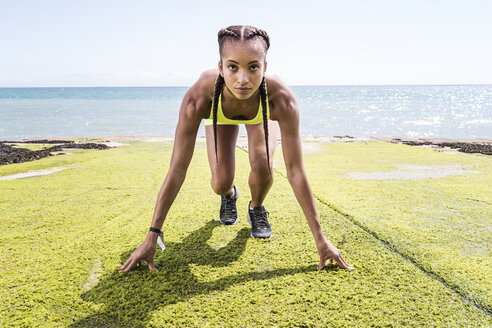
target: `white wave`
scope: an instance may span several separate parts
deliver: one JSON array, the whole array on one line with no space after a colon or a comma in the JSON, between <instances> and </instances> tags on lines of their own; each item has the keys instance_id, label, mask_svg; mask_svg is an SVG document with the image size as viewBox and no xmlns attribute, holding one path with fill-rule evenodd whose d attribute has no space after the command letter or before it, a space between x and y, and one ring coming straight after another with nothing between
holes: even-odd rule
<instances>
[{"instance_id":1,"label":"white wave","mask_svg":"<svg viewBox=\"0 0 492 328\"><path fill-rule=\"evenodd\" d=\"M471 120L465 121L462 123L467 124L476 125L474 124L480 125L484 124L485 125L492 124L492 120L490 119L474 119L476 120Z\"/></svg>"},{"instance_id":2,"label":"white wave","mask_svg":"<svg viewBox=\"0 0 492 328\"><path fill-rule=\"evenodd\" d=\"M413 131L409 131L405 133L405 136L409 138L422 138L435 137L435 134L431 132ZM403 131L403 129L399 129L402 131Z\"/></svg>"},{"instance_id":3,"label":"white wave","mask_svg":"<svg viewBox=\"0 0 492 328\"><path fill-rule=\"evenodd\" d=\"M437 117L431 117L421 120L405 121L402 123L408 125L421 126L439 126L441 123L442 118L435 116Z\"/></svg>"}]
</instances>

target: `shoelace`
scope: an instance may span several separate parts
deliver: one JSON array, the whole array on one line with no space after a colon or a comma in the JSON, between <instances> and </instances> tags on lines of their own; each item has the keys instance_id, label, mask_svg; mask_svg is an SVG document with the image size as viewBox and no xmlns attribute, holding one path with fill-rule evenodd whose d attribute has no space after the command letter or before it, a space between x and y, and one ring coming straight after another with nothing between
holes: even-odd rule
<instances>
[{"instance_id":1,"label":"shoelace","mask_svg":"<svg viewBox=\"0 0 492 328\"><path fill-rule=\"evenodd\" d=\"M233 196L223 196L225 199L223 207L223 211L225 215L231 215L235 213L236 213L236 209L234 205L235 205L235 200Z\"/></svg>"},{"instance_id":2,"label":"shoelace","mask_svg":"<svg viewBox=\"0 0 492 328\"><path fill-rule=\"evenodd\" d=\"M259 228L268 228L268 222L267 217L268 219L269 212L263 209L254 209L253 212L253 217L254 217L253 221L256 227Z\"/></svg>"}]
</instances>

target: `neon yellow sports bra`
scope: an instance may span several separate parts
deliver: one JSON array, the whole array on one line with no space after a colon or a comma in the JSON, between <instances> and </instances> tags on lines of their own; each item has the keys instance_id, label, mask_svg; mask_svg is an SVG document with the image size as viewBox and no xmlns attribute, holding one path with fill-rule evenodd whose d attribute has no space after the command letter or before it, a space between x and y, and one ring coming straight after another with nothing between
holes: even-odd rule
<instances>
[{"instance_id":1,"label":"neon yellow sports bra","mask_svg":"<svg viewBox=\"0 0 492 328\"><path fill-rule=\"evenodd\" d=\"M261 101L260 100L259 108L257 114L253 119L249 120L235 120L227 118L223 113L221 104L222 92L219 97L218 107L217 114L217 125L227 125L250 124L257 124L263 122L263 113ZM205 125L213 125L213 103L209 117L209 118L205 120ZM269 106L267 100L267 119L270 119L270 115Z\"/></svg>"}]
</instances>

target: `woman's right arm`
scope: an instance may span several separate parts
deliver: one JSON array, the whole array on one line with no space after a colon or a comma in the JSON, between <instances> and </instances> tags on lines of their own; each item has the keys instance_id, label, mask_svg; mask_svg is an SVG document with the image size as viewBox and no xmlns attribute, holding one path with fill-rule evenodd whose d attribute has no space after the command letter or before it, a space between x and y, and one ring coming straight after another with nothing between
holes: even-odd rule
<instances>
[{"instance_id":1,"label":"woman's right arm","mask_svg":"<svg viewBox=\"0 0 492 328\"><path fill-rule=\"evenodd\" d=\"M196 137L200 123L207 108L209 104L207 94L208 89L204 85L206 78L203 76L188 90L183 99L180 109L179 118L175 134L174 143L170 166L168 172L159 192L151 224L151 227L161 229L166 216L184 181L188 167L192 158L195 146ZM146 238L142 244L133 252L129 258L118 270L126 272L130 271L135 265L140 265L141 261L145 260L150 270L155 270L153 259L155 252L158 235L154 232L149 231Z\"/></svg>"},{"instance_id":2,"label":"woman's right arm","mask_svg":"<svg viewBox=\"0 0 492 328\"><path fill-rule=\"evenodd\" d=\"M170 166L166 177L162 185L158 195L151 226L158 229L161 229L166 216L183 183L194 151L197 132L202 118L199 114L193 94L193 90L191 88L186 94L181 105L178 124L176 129Z\"/></svg>"}]
</instances>

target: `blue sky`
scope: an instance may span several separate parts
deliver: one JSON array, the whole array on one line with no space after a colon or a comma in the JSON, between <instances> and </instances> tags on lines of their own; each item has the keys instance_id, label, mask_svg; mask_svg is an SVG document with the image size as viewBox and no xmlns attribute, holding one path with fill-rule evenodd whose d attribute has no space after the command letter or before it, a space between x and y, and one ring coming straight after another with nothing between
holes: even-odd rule
<instances>
[{"instance_id":1,"label":"blue sky","mask_svg":"<svg viewBox=\"0 0 492 328\"><path fill-rule=\"evenodd\" d=\"M52 1L0 0L0 87L47 86L154 86L191 85L204 69L216 67L218 59L217 33L220 28L235 24L247 24L261 27L269 33L272 43L268 56L269 70L276 73L290 85L465 84L492 84L492 2L487 0L453 1L259 1L128 1L120 0Z\"/></svg>"}]
</instances>

